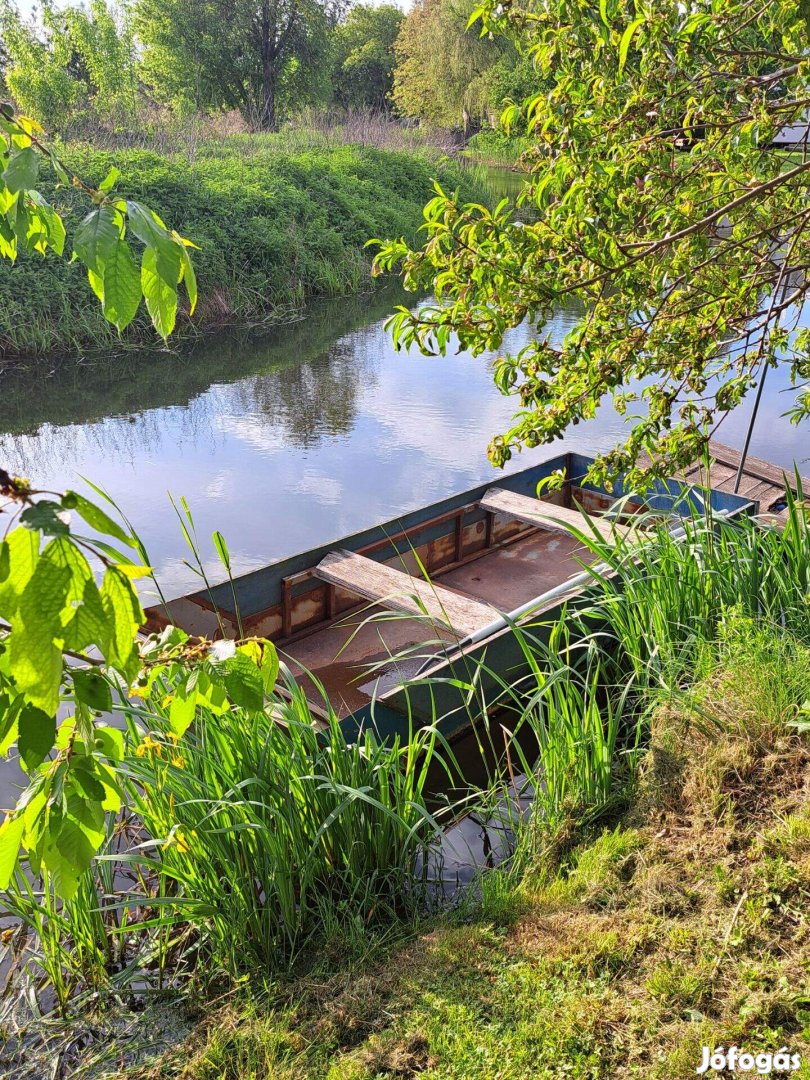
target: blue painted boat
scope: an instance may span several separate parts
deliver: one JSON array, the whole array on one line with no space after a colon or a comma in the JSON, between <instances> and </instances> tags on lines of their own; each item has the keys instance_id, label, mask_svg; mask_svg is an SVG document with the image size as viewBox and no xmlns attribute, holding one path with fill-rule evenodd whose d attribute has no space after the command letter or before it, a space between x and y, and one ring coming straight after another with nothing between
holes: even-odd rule
<instances>
[{"instance_id":1,"label":"blue painted boat","mask_svg":"<svg viewBox=\"0 0 810 1080\"><path fill-rule=\"evenodd\" d=\"M205 637L237 636L237 604L245 634L270 638L311 701L315 716L322 715L325 694L349 737L370 726L383 738L406 735L411 728L435 721L446 738L458 738L476 720L476 707L460 687L477 661L484 660L495 679L517 680L526 664L510 627L514 622L551 623L583 585L583 565L594 557L576 535L576 529L619 535L642 509L680 517L709 502L714 512L729 515L757 511L757 503L725 491L699 488L675 480L658 484L642 499L625 490L606 491L584 482L591 458L567 453L439 501L362 531L234 579L234 595L228 582L178 598L148 612L150 629L158 629L170 623ZM539 497L549 476L562 471L566 479L561 490Z\"/></svg>"}]
</instances>

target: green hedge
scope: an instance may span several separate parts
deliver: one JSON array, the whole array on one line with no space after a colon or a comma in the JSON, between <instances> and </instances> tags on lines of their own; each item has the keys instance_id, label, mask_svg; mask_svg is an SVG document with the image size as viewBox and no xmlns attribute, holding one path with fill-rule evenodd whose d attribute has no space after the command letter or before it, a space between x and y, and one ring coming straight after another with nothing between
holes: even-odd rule
<instances>
[{"instance_id":1,"label":"green hedge","mask_svg":"<svg viewBox=\"0 0 810 1080\"><path fill-rule=\"evenodd\" d=\"M284 136L260 136L201 145L193 161L179 154L163 155L147 150L98 151L79 145L66 146L62 155L70 167L91 184L99 183L114 163L121 171L120 191L146 201L170 225L200 246L195 258L201 301L193 325L247 323L277 317L312 296L332 296L356 291L368 284L368 253L363 250L368 238L403 235L414 240L434 177L449 188L460 187L465 197L478 197L473 180L458 164L426 155L349 145L295 150L284 149ZM50 256L21 257L15 265L0 263L0 358L78 352L114 344L118 335L103 320L81 266ZM43 183L42 190L65 214L69 237L88 206L73 190L54 190ZM125 343L155 339L143 312L124 336ZM180 319L180 333L193 330L187 319Z\"/></svg>"}]
</instances>

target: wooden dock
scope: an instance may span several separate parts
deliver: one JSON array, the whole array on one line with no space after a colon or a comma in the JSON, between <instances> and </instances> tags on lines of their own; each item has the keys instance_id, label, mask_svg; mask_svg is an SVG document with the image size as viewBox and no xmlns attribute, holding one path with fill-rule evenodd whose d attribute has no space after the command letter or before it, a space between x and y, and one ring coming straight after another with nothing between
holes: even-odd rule
<instances>
[{"instance_id":1,"label":"wooden dock","mask_svg":"<svg viewBox=\"0 0 810 1080\"><path fill-rule=\"evenodd\" d=\"M748 454L737 494L759 504L759 515L782 526L786 520L785 496L786 492L785 477L792 491L796 492L796 474ZM678 478L733 495L741 456L740 451L713 440L709 445L711 464L708 474L703 461L695 464L681 474ZM802 487L805 497L810 497L810 478L800 477Z\"/></svg>"}]
</instances>

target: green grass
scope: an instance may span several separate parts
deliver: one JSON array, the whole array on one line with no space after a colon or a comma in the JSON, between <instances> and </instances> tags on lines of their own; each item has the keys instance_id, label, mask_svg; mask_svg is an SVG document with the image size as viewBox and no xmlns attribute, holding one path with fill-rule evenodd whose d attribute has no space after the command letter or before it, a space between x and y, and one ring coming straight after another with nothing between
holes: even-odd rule
<instances>
[{"instance_id":1,"label":"green grass","mask_svg":"<svg viewBox=\"0 0 810 1080\"><path fill-rule=\"evenodd\" d=\"M192 325L181 319L180 335L207 327L289 317L290 310L310 297L344 295L370 286L369 257L363 247L370 238L402 235L414 239L435 178L451 190L459 185L466 195L478 194L472 175L431 151L394 151L359 145L309 145L291 136L238 136L200 144L194 152L163 154L147 150L100 151L72 143L62 150L66 164L91 185L99 183L114 164L121 170L120 192L148 203L167 223L200 246L195 258L201 298ZM0 359L111 348L118 342L116 332L105 322L80 266L51 256L21 257L15 265L0 263ZM41 189L66 216L69 240L87 206L71 189L55 190L46 180ZM154 334L142 312L124 340L154 342Z\"/></svg>"},{"instance_id":2,"label":"green grass","mask_svg":"<svg viewBox=\"0 0 810 1080\"><path fill-rule=\"evenodd\" d=\"M486 162L511 167L515 166L523 153L536 145L534 141L526 136L509 135L499 129L486 129L476 134L469 139L467 145L467 151L477 159Z\"/></svg>"},{"instance_id":3,"label":"green grass","mask_svg":"<svg viewBox=\"0 0 810 1080\"><path fill-rule=\"evenodd\" d=\"M714 735L693 724L689 703L658 705L635 797L619 821L609 827L570 824L567 837L519 881L509 882L510 906L496 888L485 889L483 902L425 927L416 939L378 952L361 964L329 965L274 990L264 1000L244 994L209 1012L190 1039L156 1063L126 1073L141 1080L234 1080L270 1076L284 1080L376 1080L417 1076L430 1080L555 1080L564 1078L680 1080L696 1074L703 1044L774 1052L785 1045L805 1058L799 1077L810 1077L810 941L806 920L810 891L810 813L805 783L810 757L806 742L787 727L783 633L738 621L695 691L703 712L712 711ZM794 714L810 687L809 650L794 640L790 697ZM661 755L677 753L677 780L660 787ZM744 666L750 679L743 685L736 676Z\"/></svg>"}]
</instances>

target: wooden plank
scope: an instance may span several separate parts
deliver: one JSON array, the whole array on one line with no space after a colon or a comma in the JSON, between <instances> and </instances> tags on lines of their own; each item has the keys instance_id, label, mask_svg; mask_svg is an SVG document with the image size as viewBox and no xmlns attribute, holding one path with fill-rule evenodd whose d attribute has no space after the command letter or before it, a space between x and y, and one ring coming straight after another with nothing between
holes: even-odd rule
<instances>
[{"instance_id":1,"label":"wooden plank","mask_svg":"<svg viewBox=\"0 0 810 1080\"><path fill-rule=\"evenodd\" d=\"M591 526L580 511L554 504L538 499L520 495L504 489L493 487L486 492L479 504L483 509L509 516L545 529L569 532L569 525L590 535L593 526L605 539L614 539L618 536L625 537L633 530L619 524L596 517L591 518Z\"/></svg>"},{"instance_id":2,"label":"wooden plank","mask_svg":"<svg viewBox=\"0 0 810 1080\"><path fill-rule=\"evenodd\" d=\"M769 481L762 481L744 474L741 483L738 494L746 499L763 504L761 508L765 508L777 498L784 495L784 487L775 485Z\"/></svg>"},{"instance_id":3,"label":"wooden plank","mask_svg":"<svg viewBox=\"0 0 810 1080\"><path fill-rule=\"evenodd\" d=\"M784 480L785 474L791 484L794 478L794 470L787 468L783 468L749 454L746 459L743 475L772 483L778 488L780 492L784 492ZM733 468L736 473L740 460L740 451L720 443L712 441L709 448L711 457ZM810 478L802 477L802 484L806 492L810 489Z\"/></svg>"},{"instance_id":4,"label":"wooden plank","mask_svg":"<svg viewBox=\"0 0 810 1080\"><path fill-rule=\"evenodd\" d=\"M420 579L351 551L343 550L330 553L315 568L315 575L330 583L338 585L392 610L423 617L427 615L432 621L449 628L460 638L491 622L499 614L488 605L431 582Z\"/></svg>"}]
</instances>

